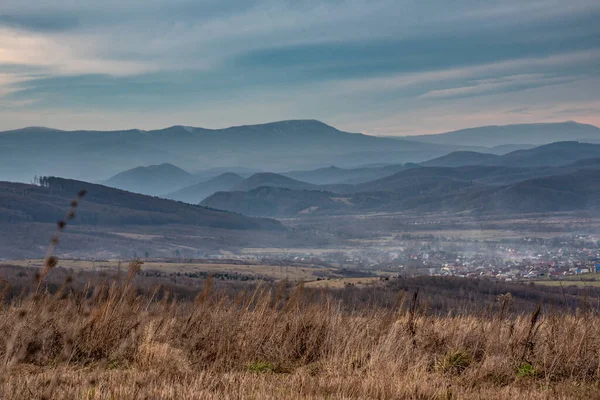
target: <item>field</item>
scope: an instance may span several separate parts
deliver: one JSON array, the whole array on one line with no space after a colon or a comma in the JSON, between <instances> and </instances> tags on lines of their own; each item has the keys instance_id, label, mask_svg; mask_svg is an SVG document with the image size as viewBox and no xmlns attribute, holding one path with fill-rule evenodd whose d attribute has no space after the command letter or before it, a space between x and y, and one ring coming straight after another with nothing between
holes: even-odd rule
<instances>
[{"instance_id":1,"label":"field","mask_svg":"<svg viewBox=\"0 0 600 400\"><path fill-rule=\"evenodd\" d=\"M248 261L236 263L207 263L152 261L144 261L144 271L153 271L174 274L192 274L196 273L213 274L235 274L265 279L280 280L285 279L297 281L311 281L327 275L336 276L336 271L329 268L313 267L309 266L267 265ZM78 271L117 271L121 262L116 260L98 261L61 259L58 264L63 268ZM44 259L34 259L30 260L10 260L5 263L12 265L33 268L41 268L44 264Z\"/></svg>"},{"instance_id":2,"label":"field","mask_svg":"<svg viewBox=\"0 0 600 400\"><path fill-rule=\"evenodd\" d=\"M591 287L600 287L600 275L592 273L584 274L572 276L567 276L560 280L539 280L535 281L535 284L550 286L568 286Z\"/></svg>"},{"instance_id":3,"label":"field","mask_svg":"<svg viewBox=\"0 0 600 400\"><path fill-rule=\"evenodd\" d=\"M373 285L380 281L380 278L376 277L362 277L360 278L341 278L325 280L319 280L308 282L304 285L307 287L320 288L328 288L337 289L342 288L346 285L352 285L360 287L365 286Z\"/></svg>"},{"instance_id":4,"label":"field","mask_svg":"<svg viewBox=\"0 0 600 400\"><path fill-rule=\"evenodd\" d=\"M513 309L520 297L529 298L537 293L535 288L513 286L516 298L506 293L487 305L479 301L472 310L431 297L425 297L417 290L400 290L404 283L435 295L444 287L463 294L467 305L474 297L459 281L478 288L478 282L435 279L440 289L429 288L426 279L383 284L374 292L370 286L339 289L311 288L289 283L247 285L232 291L210 278L197 287L194 299L180 299L171 287L153 287L142 274L146 266L133 262L120 274L80 275L66 278L61 285L46 285L45 281L60 271L49 265L40 271L37 281L21 287L3 287L4 300L0 313L0 356L4 360L2 365L0 397L15 399L45 398L118 399L171 399L180 398L203 399L277 399L281 398L332 399L369 398L386 399L409 398L415 399L596 398L600 395L600 317L596 308L584 305L585 299L570 291L568 296L582 303L573 311L556 312L539 306L529 310ZM446 304L447 311L430 313L435 304ZM373 301L384 294L391 296L392 302ZM491 289L480 287L481 294Z\"/></svg>"}]
</instances>

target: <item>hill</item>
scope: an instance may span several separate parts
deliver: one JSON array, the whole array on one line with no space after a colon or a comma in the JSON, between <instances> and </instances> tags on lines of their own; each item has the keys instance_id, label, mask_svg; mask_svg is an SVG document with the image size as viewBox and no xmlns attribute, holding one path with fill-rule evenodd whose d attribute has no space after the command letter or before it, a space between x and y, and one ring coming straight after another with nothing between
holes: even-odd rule
<instances>
[{"instance_id":1,"label":"hill","mask_svg":"<svg viewBox=\"0 0 600 400\"><path fill-rule=\"evenodd\" d=\"M470 151L457 151L441 157L421 163L422 166L441 167L454 167L468 165L479 165L488 162L493 162L501 156L491 154L474 152Z\"/></svg>"},{"instance_id":2,"label":"hill","mask_svg":"<svg viewBox=\"0 0 600 400\"><path fill-rule=\"evenodd\" d=\"M282 173L282 175L299 180L314 184L324 185L337 184L354 184L361 183L385 177L406 169L414 167L416 164L390 164L392 165L374 166L347 169L334 166L306 171L293 171Z\"/></svg>"},{"instance_id":3,"label":"hill","mask_svg":"<svg viewBox=\"0 0 600 400\"><path fill-rule=\"evenodd\" d=\"M158 165L152 165L144 167L137 167L120 173L103 182L104 185L133 192L150 195L158 195L173 191L180 188L188 185L195 180L193 175L171 164L166 163Z\"/></svg>"},{"instance_id":4,"label":"hill","mask_svg":"<svg viewBox=\"0 0 600 400\"><path fill-rule=\"evenodd\" d=\"M161 197L163 197L174 200L181 201L192 204L198 204L205 198L219 191L226 191L231 189L238 184L245 180L243 177L237 174L231 172L227 172L204 182L201 182L167 194Z\"/></svg>"},{"instance_id":5,"label":"hill","mask_svg":"<svg viewBox=\"0 0 600 400\"><path fill-rule=\"evenodd\" d=\"M574 141L567 142L558 142L540 146L534 148L514 151L500 156L482 153L470 152L454 152L444 156L421 163L425 166L440 166L451 167L471 165L493 165L513 167L536 167L561 166L595 158L600 158L600 144L581 143Z\"/></svg>"},{"instance_id":6,"label":"hill","mask_svg":"<svg viewBox=\"0 0 600 400\"><path fill-rule=\"evenodd\" d=\"M300 190L311 190L318 189L318 186L290 178L283 175L272 173L257 173L240 182L231 189L234 191L246 191L262 187L284 188Z\"/></svg>"},{"instance_id":7,"label":"hill","mask_svg":"<svg viewBox=\"0 0 600 400\"><path fill-rule=\"evenodd\" d=\"M16 183L0 182L0 223L49 222L53 223L63 218L74 195L83 189L87 190L87 195L78 208L75 223L79 224L99 226L106 225L157 225L176 224L238 230L255 229L282 229L277 221L265 219L256 219L227 212L129 192L100 185L79 181L52 177L48 179L48 187Z\"/></svg>"},{"instance_id":8,"label":"hill","mask_svg":"<svg viewBox=\"0 0 600 400\"><path fill-rule=\"evenodd\" d=\"M405 139L416 140L428 143L448 145L465 145L491 147L511 144L516 145L520 144L529 145L539 145L562 141L571 141L600 140L600 127L570 121L559 123L520 124L497 126L488 126L464 129L440 134L412 136L404 137Z\"/></svg>"},{"instance_id":9,"label":"hill","mask_svg":"<svg viewBox=\"0 0 600 400\"><path fill-rule=\"evenodd\" d=\"M220 175L227 173L233 173L246 178L250 176L255 173L264 172L254 168L249 168L237 166L227 166L225 167L219 167L211 168L203 170L193 173L196 178L197 182L205 182Z\"/></svg>"},{"instance_id":10,"label":"hill","mask_svg":"<svg viewBox=\"0 0 600 400\"><path fill-rule=\"evenodd\" d=\"M277 187L266 187L265 186L246 191L218 192L203 200L200 204L207 207L216 207L226 210L251 216L286 217L301 215L308 215L325 212L331 213L350 208L348 204L336 194L326 191L293 189Z\"/></svg>"},{"instance_id":11,"label":"hill","mask_svg":"<svg viewBox=\"0 0 600 400\"><path fill-rule=\"evenodd\" d=\"M424 161L460 149L464 146L430 144L412 140L385 138L341 131L324 123L313 120L290 120L257 125L240 126L221 129L208 129L182 126L150 131L144 131L135 129L116 131L64 131L39 128L28 128L12 131L0 132L0 180L12 180L29 182L34 175L54 175L89 181L97 181L141 165L170 163L192 172L204 169L242 165L247 168L260 170L309 169L334 164L344 167L349 167L382 161L394 163ZM200 180L208 179L213 176L204 176Z\"/></svg>"},{"instance_id":12,"label":"hill","mask_svg":"<svg viewBox=\"0 0 600 400\"><path fill-rule=\"evenodd\" d=\"M500 158L491 162L486 162L486 164L496 164L498 160L504 165L537 167L535 166L556 166L570 164L581 160L600 157L600 144L596 144L582 143L574 141L558 142L526 150L520 150L509 153L500 157Z\"/></svg>"},{"instance_id":13,"label":"hill","mask_svg":"<svg viewBox=\"0 0 600 400\"><path fill-rule=\"evenodd\" d=\"M544 168L514 168L499 166L473 166L460 168L429 167L417 168L405 171L374 181L354 186L343 194L323 190L319 191L268 188L264 187L246 192L218 192L206 199L200 204L257 216L284 217L299 217L311 215L354 214L407 211L422 212L466 212L478 214L501 213L524 213L589 210L598 208L600 197L600 175L596 169Z\"/></svg>"},{"instance_id":14,"label":"hill","mask_svg":"<svg viewBox=\"0 0 600 400\"><path fill-rule=\"evenodd\" d=\"M573 173L537 178L498 187L484 187L474 190L457 193L447 198L444 205L448 208L457 211L468 211L482 213L532 213L583 210L597 210L600 198L600 174L593 170L580 170ZM439 209L440 205L426 204L422 201L420 209Z\"/></svg>"}]
</instances>

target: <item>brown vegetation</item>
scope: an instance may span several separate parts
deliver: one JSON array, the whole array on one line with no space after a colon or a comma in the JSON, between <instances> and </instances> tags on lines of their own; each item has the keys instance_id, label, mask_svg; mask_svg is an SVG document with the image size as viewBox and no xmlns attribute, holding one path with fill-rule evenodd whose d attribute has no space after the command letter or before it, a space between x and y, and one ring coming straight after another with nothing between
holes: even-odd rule
<instances>
[{"instance_id":1,"label":"brown vegetation","mask_svg":"<svg viewBox=\"0 0 600 400\"><path fill-rule=\"evenodd\" d=\"M532 313L507 314L513 300L507 295L498 300L494 313L443 315L427 313L421 293L398 291L396 304L391 308L364 302L348 308L343 296L286 284L242 286L235 292L227 291L209 278L193 300L180 300L166 288L141 288L137 275L142 264L135 262L115 277L99 277L78 289L69 277L57 289L43 285L36 295L36 285L4 301L0 313L1 397L18 399L41 398L122 399L145 398L341 398L404 398L431 399L470 398L594 398L600 394L600 316L590 307L569 313L546 314L538 308Z\"/></svg>"}]
</instances>

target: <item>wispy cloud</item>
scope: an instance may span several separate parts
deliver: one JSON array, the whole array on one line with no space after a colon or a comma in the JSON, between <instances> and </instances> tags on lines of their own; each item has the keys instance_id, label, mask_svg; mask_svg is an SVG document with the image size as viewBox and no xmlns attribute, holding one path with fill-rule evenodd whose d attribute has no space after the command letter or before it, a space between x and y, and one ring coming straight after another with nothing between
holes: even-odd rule
<instances>
[{"instance_id":1,"label":"wispy cloud","mask_svg":"<svg viewBox=\"0 0 600 400\"><path fill-rule=\"evenodd\" d=\"M527 115L532 113L529 111L529 107L519 107L521 108L517 108L509 110L506 111L507 114L520 114Z\"/></svg>"},{"instance_id":2,"label":"wispy cloud","mask_svg":"<svg viewBox=\"0 0 600 400\"><path fill-rule=\"evenodd\" d=\"M584 115L595 114L600 115L600 107L584 107L580 108L565 108L553 111L552 112L552 116L579 116Z\"/></svg>"},{"instance_id":3,"label":"wispy cloud","mask_svg":"<svg viewBox=\"0 0 600 400\"><path fill-rule=\"evenodd\" d=\"M555 104L591 102L597 81L600 58L600 3L592 0L535 0L528 2L511 0L495 3L455 0L450 11L443 0L420 2L389 0L284 1L278 0L223 0L218 2L179 0L130 0L78 1L4 0L0 4L0 74L0 98L24 108L17 114L0 113L0 129L18 126L28 115L55 123L64 114L60 127L69 127L74 109L82 115L109 115L115 126L147 126L158 112L164 122L219 126L292 117L318 117L351 128L360 113L359 129L388 125L393 128L392 120L405 121L402 131L417 130L419 122L411 117L440 103L439 131L457 116L445 113L461 111L465 125L487 118L497 124L499 118L542 118L540 112L518 113L501 112L529 106L519 104L524 93L529 97L542 92L546 98L531 98L531 102L546 102L549 95ZM578 92L565 89L565 83L585 89ZM479 115L472 120L464 110ZM557 88L553 94L543 88ZM496 106L497 113L487 112Z\"/></svg>"},{"instance_id":4,"label":"wispy cloud","mask_svg":"<svg viewBox=\"0 0 600 400\"><path fill-rule=\"evenodd\" d=\"M513 91L518 91L528 89L534 87L545 86L572 81L574 78L560 77L549 77L542 74L523 74L489 79L470 81L467 86L436 90L429 91L419 97L423 99L445 99L480 96L486 94Z\"/></svg>"}]
</instances>

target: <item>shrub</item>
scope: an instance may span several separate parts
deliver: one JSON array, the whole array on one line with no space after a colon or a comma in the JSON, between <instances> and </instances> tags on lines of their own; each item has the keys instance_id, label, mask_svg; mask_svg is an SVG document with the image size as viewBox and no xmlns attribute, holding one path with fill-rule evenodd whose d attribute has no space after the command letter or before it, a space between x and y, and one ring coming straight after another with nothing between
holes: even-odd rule
<instances>
[{"instance_id":1,"label":"shrub","mask_svg":"<svg viewBox=\"0 0 600 400\"><path fill-rule=\"evenodd\" d=\"M463 350L457 350L459 351L448 352L438 363L438 368L445 373L456 374L462 373L466 369L470 366L472 361L471 357L467 351Z\"/></svg>"},{"instance_id":2,"label":"shrub","mask_svg":"<svg viewBox=\"0 0 600 400\"><path fill-rule=\"evenodd\" d=\"M273 363L261 361L256 361L258 362L253 362L248 364L247 367L248 371L258 373L271 373L276 371L276 367Z\"/></svg>"}]
</instances>

